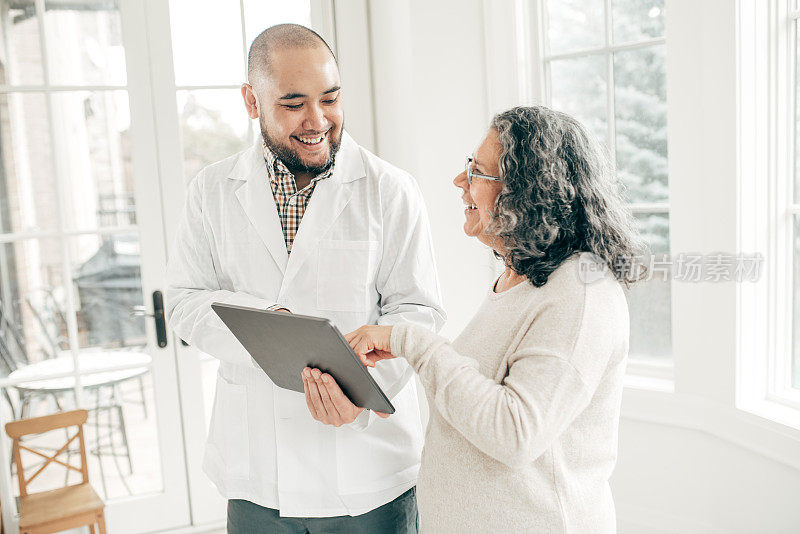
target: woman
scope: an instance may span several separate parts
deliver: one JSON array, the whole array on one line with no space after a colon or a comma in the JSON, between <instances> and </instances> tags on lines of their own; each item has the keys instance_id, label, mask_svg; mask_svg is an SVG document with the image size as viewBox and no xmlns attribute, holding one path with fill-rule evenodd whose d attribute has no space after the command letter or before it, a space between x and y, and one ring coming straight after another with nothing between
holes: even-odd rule
<instances>
[{"instance_id":1,"label":"woman","mask_svg":"<svg viewBox=\"0 0 800 534\"><path fill-rule=\"evenodd\" d=\"M385 358L404 357L417 372L429 399L430 416L417 490L423 532L615 532L615 510L608 481L616 460L619 411L628 346L629 326L627 304L622 288L643 275L633 262L640 243L621 195L621 189L591 134L573 118L540 106L518 107L497 115L466 169L453 180L466 202L464 231L491 247L506 266L464 332L452 343L415 325L365 326L345 337L367 366Z\"/></svg>"}]
</instances>

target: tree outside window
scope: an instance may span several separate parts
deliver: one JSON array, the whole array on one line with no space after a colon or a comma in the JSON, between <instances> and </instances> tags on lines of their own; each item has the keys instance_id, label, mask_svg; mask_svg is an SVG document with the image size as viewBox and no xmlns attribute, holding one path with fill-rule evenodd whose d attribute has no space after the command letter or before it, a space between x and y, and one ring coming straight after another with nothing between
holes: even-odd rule
<instances>
[{"instance_id":1,"label":"tree outside window","mask_svg":"<svg viewBox=\"0 0 800 534\"><path fill-rule=\"evenodd\" d=\"M665 40L665 0L546 0L544 7L545 45L544 66L547 101L553 108L572 114L585 123L605 144L621 178L627 187L627 199L655 261L666 260L670 253L669 232ZM636 285L627 292L631 319L630 353L632 358L655 363L668 363L671 358L671 285L669 276L653 278Z\"/></svg>"}]
</instances>

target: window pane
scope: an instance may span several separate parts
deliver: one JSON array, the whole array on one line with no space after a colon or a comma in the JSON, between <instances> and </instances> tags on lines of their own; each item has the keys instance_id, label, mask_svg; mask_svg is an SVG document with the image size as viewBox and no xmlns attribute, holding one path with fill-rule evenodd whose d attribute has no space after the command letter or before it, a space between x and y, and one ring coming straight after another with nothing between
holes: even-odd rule
<instances>
[{"instance_id":1,"label":"window pane","mask_svg":"<svg viewBox=\"0 0 800 534\"><path fill-rule=\"evenodd\" d=\"M37 85L43 83L43 73L40 40L40 30L34 2L9 6L7 11L3 7L4 1L0 1L0 13L2 28L0 35L6 34L8 42L0 44L0 61L4 68L0 70L0 84L24 84Z\"/></svg>"},{"instance_id":2,"label":"window pane","mask_svg":"<svg viewBox=\"0 0 800 534\"><path fill-rule=\"evenodd\" d=\"M618 43L639 41L663 36L665 31L665 0L612 0L613 42Z\"/></svg>"},{"instance_id":3,"label":"window pane","mask_svg":"<svg viewBox=\"0 0 800 534\"><path fill-rule=\"evenodd\" d=\"M93 235L66 238L71 261L72 279L66 284L63 275L62 242L55 238L21 240L0 245L0 352L4 362L9 356L16 362L30 363L55 357L71 348L67 326L71 310L68 296L72 296L78 329L78 348L83 349L124 349L141 348L146 344L145 317L130 317L132 307L144 305L141 283L139 243L137 235Z\"/></svg>"},{"instance_id":4,"label":"window pane","mask_svg":"<svg viewBox=\"0 0 800 534\"><path fill-rule=\"evenodd\" d=\"M69 247L72 264L72 289L75 300L80 348L110 349L143 347L146 343L145 317L130 317L133 307L144 305L141 281L139 238L135 235L85 235L69 239Z\"/></svg>"},{"instance_id":5,"label":"window pane","mask_svg":"<svg viewBox=\"0 0 800 534\"><path fill-rule=\"evenodd\" d=\"M55 238L22 240L0 246L0 375L23 380L19 385L7 388L0 403L9 420L43 415L81 407L89 409L89 420L85 428L91 484L106 499L161 491L163 486L159 451L150 355L144 351L144 318L129 318L130 306L143 304L137 236L90 236L67 237L67 248L72 259L72 280L64 280L62 240ZM70 312L68 294L73 296L78 327L79 359L84 402L78 407L74 393L74 377L46 378L42 376L74 371L74 362L67 327ZM36 480L35 490L45 490L64 485L65 472L48 468ZM47 446L65 435L61 434L36 438L35 442ZM128 370L95 372L104 368L130 364L138 366Z\"/></svg>"},{"instance_id":6,"label":"window pane","mask_svg":"<svg viewBox=\"0 0 800 534\"><path fill-rule=\"evenodd\" d=\"M194 177L198 171L209 164L232 155L248 147L254 140L253 133L240 92L234 89L178 91L177 96L184 152L184 166L187 179Z\"/></svg>"},{"instance_id":7,"label":"window pane","mask_svg":"<svg viewBox=\"0 0 800 534\"><path fill-rule=\"evenodd\" d=\"M794 191L795 203L800 203L800 21L796 21L794 30L795 38L795 68L794 77L795 93L794 97L795 115L795 189Z\"/></svg>"},{"instance_id":8,"label":"window pane","mask_svg":"<svg viewBox=\"0 0 800 534\"><path fill-rule=\"evenodd\" d=\"M145 349L146 339L145 316L130 317L132 307L145 305L141 281L141 261L138 235L110 235L82 235L67 240L72 270L71 287L75 300L79 347L78 355L81 373L111 366L141 363L140 367L127 370L87 374L80 379L84 389L84 407L90 411L90 420L87 426L87 443L94 443L90 457L90 477L95 488L108 499L162 491L161 461L155 407L155 395L150 366L151 358Z\"/></svg>"},{"instance_id":9,"label":"window pane","mask_svg":"<svg viewBox=\"0 0 800 534\"><path fill-rule=\"evenodd\" d=\"M155 405L156 400L151 369L145 365L130 370L89 374L81 377L83 388L83 407L90 412L85 428L90 483L104 499L120 499L163 491L163 481ZM86 367L85 359L98 361L105 353L81 353L81 366ZM132 358L142 357L133 351L128 351Z\"/></svg>"},{"instance_id":10,"label":"window pane","mask_svg":"<svg viewBox=\"0 0 800 534\"><path fill-rule=\"evenodd\" d=\"M665 46L659 45L640 49L614 53L614 79L616 154L619 173L629 189L630 201L635 202L664 202L668 201L666 90Z\"/></svg>"},{"instance_id":11,"label":"window pane","mask_svg":"<svg viewBox=\"0 0 800 534\"><path fill-rule=\"evenodd\" d=\"M58 212L53 163L54 158L50 134L50 128L45 95L33 93L0 94L0 233L13 233L37 230L51 230L59 228Z\"/></svg>"},{"instance_id":12,"label":"window pane","mask_svg":"<svg viewBox=\"0 0 800 534\"><path fill-rule=\"evenodd\" d=\"M547 0L546 7L549 54L558 54L583 49L602 46L605 42L604 4L603 0Z\"/></svg>"},{"instance_id":13,"label":"window pane","mask_svg":"<svg viewBox=\"0 0 800 534\"><path fill-rule=\"evenodd\" d=\"M800 388L800 215L794 215L794 233L793 283L794 291L792 292L793 298L793 315L792 344L793 348L792 353L792 385L796 388Z\"/></svg>"},{"instance_id":14,"label":"window pane","mask_svg":"<svg viewBox=\"0 0 800 534\"><path fill-rule=\"evenodd\" d=\"M648 261L644 262L651 270L647 280L635 284L626 292L630 311L630 345L629 354L632 359L651 361L663 361L672 357L671 332L671 275L652 268ZM648 243L655 262L664 261L669 253L669 218L666 213L636 214L639 230Z\"/></svg>"},{"instance_id":15,"label":"window pane","mask_svg":"<svg viewBox=\"0 0 800 534\"><path fill-rule=\"evenodd\" d=\"M244 0L246 41L248 49L255 37L265 29L276 24L287 23L294 23L311 27L310 0L296 0L289 2L282 0Z\"/></svg>"},{"instance_id":16,"label":"window pane","mask_svg":"<svg viewBox=\"0 0 800 534\"><path fill-rule=\"evenodd\" d=\"M556 60L549 63L550 74L549 78L550 86L549 91L551 104L553 108L567 113L574 116L585 124L603 143L607 145L607 111L606 106L607 96L607 81L604 55L594 55L586 57L571 59Z\"/></svg>"},{"instance_id":17,"label":"window pane","mask_svg":"<svg viewBox=\"0 0 800 534\"><path fill-rule=\"evenodd\" d=\"M107 0L100 2L93 0L78 0L69 2L45 0L45 31L49 74L51 83L62 85L85 85L89 84L126 85L126 66L124 50L122 43L120 14L116 0Z\"/></svg>"},{"instance_id":18,"label":"window pane","mask_svg":"<svg viewBox=\"0 0 800 534\"><path fill-rule=\"evenodd\" d=\"M65 299L62 247L59 239L50 238L46 239L32 239L0 244L0 375L5 376L24 366L54 357L59 352L69 348L66 319L58 304Z\"/></svg>"},{"instance_id":19,"label":"window pane","mask_svg":"<svg viewBox=\"0 0 800 534\"><path fill-rule=\"evenodd\" d=\"M245 81L245 70L241 15L239 0L170 0L170 16L174 67L176 84L180 86L193 85L212 85L239 84Z\"/></svg>"},{"instance_id":20,"label":"window pane","mask_svg":"<svg viewBox=\"0 0 800 534\"><path fill-rule=\"evenodd\" d=\"M61 201L67 228L92 229L135 224L133 175L130 157L130 117L127 91L70 91L52 93L52 97L55 119L55 132L58 142L56 156L64 182L63 191L65 196Z\"/></svg>"}]
</instances>

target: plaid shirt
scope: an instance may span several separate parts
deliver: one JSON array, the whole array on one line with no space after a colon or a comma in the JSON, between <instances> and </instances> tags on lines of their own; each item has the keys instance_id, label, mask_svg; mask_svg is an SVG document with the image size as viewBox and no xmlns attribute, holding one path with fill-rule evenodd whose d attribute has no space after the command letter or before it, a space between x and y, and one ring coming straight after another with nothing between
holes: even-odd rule
<instances>
[{"instance_id":1,"label":"plaid shirt","mask_svg":"<svg viewBox=\"0 0 800 534\"><path fill-rule=\"evenodd\" d=\"M291 253L293 242L306 209L317 182L330 176L334 167L313 178L305 188L298 192L294 176L269 148L264 143L263 150L270 184L278 211L288 253Z\"/></svg>"}]
</instances>

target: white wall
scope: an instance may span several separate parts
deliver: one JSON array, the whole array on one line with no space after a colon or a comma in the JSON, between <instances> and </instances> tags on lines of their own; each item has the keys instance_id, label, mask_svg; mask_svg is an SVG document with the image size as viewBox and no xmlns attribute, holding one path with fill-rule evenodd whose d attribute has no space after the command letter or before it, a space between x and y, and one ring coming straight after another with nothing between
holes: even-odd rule
<instances>
[{"instance_id":1,"label":"white wall","mask_svg":"<svg viewBox=\"0 0 800 534\"><path fill-rule=\"evenodd\" d=\"M370 24L372 83L375 97L374 124L376 152L385 159L411 172L418 181L426 200L430 218L445 307L448 314L448 322L441 334L453 338L463 329L491 283L497 264L487 247L463 234L463 204L452 180L463 168L465 158L479 142L487 127L486 91L481 20L482 6L480 0L444 1L403 0L390 2L369 2L367 10ZM350 102L349 117L366 103L355 106ZM338 33L348 32L337 15ZM342 58L343 68L347 69L346 58Z\"/></svg>"},{"instance_id":2,"label":"white wall","mask_svg":"<svg viewBox=\"0 0 800 534\"><path fill-rule=\"evenodd\" d=\"M618 464L612 479L612 487L616 503L620 530L622 534L639 533L795 533L800 531L800 471L702 431L680 428L622 418Z\"/></svg>"},{"instance_id":3,"label":"white wall","mask_svg":"<svg viewBox=\"0 0 800 534\"><path fill-rule=\"evenodd\" d=\"M800 532L800 443L795 432L742 414L735 406L735 292L730 286L682 287L675 306L674 329L684 333L676 344L676 393L639 394L627 390L623 402L618 467L612 479L621 533L691 532ZM370 30L375 146L379 154L416 175L428 203L444 300L450 318L442 334L452 338L463 328L488 288L497 265L484 247L462 235L462 205L451 182L484 132L491 112L514 102L508 95L518 82L512 58L514 39L492 39L508 24L507 38L514 32L511 0L396 0L392 2L364 1ZM684 218L673 230L673 250L700 251L735 250L736 116L735 22L737 4L731 0L704 1L668 0L669 24L680 13L684 24L673 24L667 38L678 45L667 49L670 68L682 72L683 81L668 73L668 99L682 102L677 115L670 115L670 153L684 156L670 167L671 177L682 176L672 188L673 209L696 210L697 223ZM357 31L362 21L337 18L337 33ZM709 372L720 377L710 388L703 380ZM721 301L729 312L720 316L713 313Z\"/></svg>"}]
</instances>

